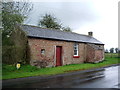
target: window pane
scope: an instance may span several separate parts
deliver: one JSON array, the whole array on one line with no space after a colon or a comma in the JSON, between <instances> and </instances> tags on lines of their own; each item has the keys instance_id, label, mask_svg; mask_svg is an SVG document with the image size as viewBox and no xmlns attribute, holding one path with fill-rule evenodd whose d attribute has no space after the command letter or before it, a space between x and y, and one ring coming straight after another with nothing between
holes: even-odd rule
<instances>
[{"instance_id":1,"label":"window pane","mask_svg":"<svg viewBox=\"0 0 120 90\"><path fill-rule=\"evenodd\" d=\"M74 43L74 55L78 55L78 43Z\"/></svg>"},{"instance_id":2,"label":"window pane","mask_svg":"<svg viewBox=\"0 0 120 90\"><path fill-rule=\"evenodd\" d=\"M77 50L74 50L74 55L77 55Z\"/></svg>"},{"instance_id":3,"label":"window pane","mask_svg":"<svg viewBox=\"0 0 120 90\"><path fill-rule=\"evenodd\" d=\"M74 52L74 55L77 55L77 52Z\"/></svg>"},{"instance_id":4,"label":"window pane","mask_svg":"<svg viewBox=\"0 0 120 90\"><path fill-rule=\"evenodd\" d=\"M77 48L78 47L74 47L75 51Z\"/></svg>"},{"instance_id":5,"label":"window pane","mask_svg":"<svg viewBox=\"0 0 120 90\"><path fill-rule=\"evenodd\" d=\"M77 52L77 50L74 50L74 52Z\"/></svg>"}]
</instances>

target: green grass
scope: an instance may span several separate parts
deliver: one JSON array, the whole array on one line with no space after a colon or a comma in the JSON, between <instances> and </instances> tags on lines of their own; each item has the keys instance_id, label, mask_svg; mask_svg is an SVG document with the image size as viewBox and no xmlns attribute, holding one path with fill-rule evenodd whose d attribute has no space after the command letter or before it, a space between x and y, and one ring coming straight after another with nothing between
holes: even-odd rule
<instances>
[{"instance_id":1,"label":"green grass","mask_svg":"<svg viewBox=\"0 0 120 90\"><path fill-rule=\"evenodd\" d=\"M110 58L114 57L118 57L118 54L114 53L107 53L106 52L105 57L112 57Z\"/></svg>"},{"instance_id":2,"label":"green grass","mask_svg":"<svg viewBox=\"0 0 120 90\"><path fill-rule=\"evenodd\" d=\"M32 76L43 76L52 75L65 73L73 71L83 70L97 68L110 65L114 64L118 64L119 62L117 61L120 61L120 58L117 58L117 56L113 56L112 58L107 54L106 53L106 57L104 61L96 64L91 63L75 64L67 65L59 67L44 68L40 69L35 67L36 66L26 65L22 65L20 69L18 70L14 67L16 66L3 64L3 68L2 66L3 70L2 75L2 79L7 79L18 78Z\"/></svg>"}]
</instances>

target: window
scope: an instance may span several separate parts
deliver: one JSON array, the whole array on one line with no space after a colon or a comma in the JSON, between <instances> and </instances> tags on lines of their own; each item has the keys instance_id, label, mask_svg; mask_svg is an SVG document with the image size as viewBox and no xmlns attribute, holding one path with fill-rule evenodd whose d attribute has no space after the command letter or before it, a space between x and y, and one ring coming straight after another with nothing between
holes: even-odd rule
<instances>
[{"instance_id":1,"label":"window","mask_svg":"<svg viewBox=\"0 0 120 90\"><path fill-rule=\"evenodd\" d=\"M45 49L41 49L41 54L45 54Z\"/></svg>"},{"instance_id":2,"label":"window","mask_svg":"<svg viewBox=\"0 0 120 90\"><path fill-rule=\"evenodd\" d=\"M74 46L74 56L78 56L78 43L75 43Z\"/></svg>"}]
</instances>

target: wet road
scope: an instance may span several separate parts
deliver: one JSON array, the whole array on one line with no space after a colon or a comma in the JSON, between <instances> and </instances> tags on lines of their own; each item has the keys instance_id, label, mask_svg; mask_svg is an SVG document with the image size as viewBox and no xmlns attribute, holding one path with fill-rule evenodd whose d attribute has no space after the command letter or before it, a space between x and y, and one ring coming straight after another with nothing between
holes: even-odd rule
<instances>
[{"instance_id":1,"label":"wet road","mask_svg":"<svg viewBox=\"0 0 120 90\"><path fill-rule=\"evenodd\" d=\"M73 72L64 74L51 76L45 77L38 77L40 76L35 77L31 77L18 79L8 80L3 80L3 88L116 88L120 87L120 83L118 83L118 68L120 68L120 66L113 66L111 67L103 68L94 70L90 70Z\"/></svg>"}]
</instances>

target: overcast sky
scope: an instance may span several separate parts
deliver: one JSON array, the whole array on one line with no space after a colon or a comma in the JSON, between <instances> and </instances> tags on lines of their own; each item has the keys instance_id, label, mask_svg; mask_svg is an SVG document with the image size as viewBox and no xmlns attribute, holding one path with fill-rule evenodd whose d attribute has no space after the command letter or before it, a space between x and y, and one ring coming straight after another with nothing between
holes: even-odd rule
<instances>
[{"instance_id":1,"label":"overcast sky","mask_svg":"<svg viewBox=\"0 0 120 90\"><path fill-rule=\"evenodd\" d=\"M71 0L49 0L49 3L48 0L30 0L33 2L34 6L33 10L30 14L28 20L24 23L32 25L37 25L38 21L42 15L46 14L44 13L49 13L54 15L64 26L68 26L72 28L73 32L76 32L80 34L88 34L89 31L92 31L95 38L99 40L105 44L105 48L108 49L112 47L116 48L117 46L118 48L118 1L120 0L73 0L75 1Z\"/></svg>"}]
</instances>

